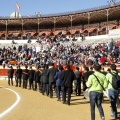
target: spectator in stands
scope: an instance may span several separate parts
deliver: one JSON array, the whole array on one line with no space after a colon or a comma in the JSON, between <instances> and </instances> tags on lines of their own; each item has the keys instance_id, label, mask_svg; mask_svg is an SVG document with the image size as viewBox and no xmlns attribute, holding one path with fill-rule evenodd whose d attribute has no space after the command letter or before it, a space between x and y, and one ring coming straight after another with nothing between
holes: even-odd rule
<instances>
[{"instance_id":1,"label":"spectator in stands","mask_svg":"<svg viewBox=\"0 0 120 120\"><path fill-rule=\"evenodd\" d=\"M5 60L3 60L2 65L4 69L6 65L6 64Z\"/></svg>"},{"instance_id":2,"label":"spectator in stands","mask_svg":"<svg viewBox=\"0 0 120 120\"><path fill-rule=\"evenodd\" d=\"M31 43L32 42L31 39L28 39L27 43Z\"/></svg>"},{"instance_id":3,"label":"spectator in stands","mask_svg":"<svg viewBox=\"0 0 120 120\"><path fill-rule=\"evenodd\" d=\"M105 65L106 60L103 54L102 53L100 60L101 64L104 65Z\"/></svg>"},{"instance_id":4,"label":"spectator in stands","mask_svg":"<svg viewBox=\"0 0 120 120\"><path fill-rule=\"evenodd\" d=\"M17 43L13 40L12 39L12 44L16 44Z\"/></svg>"},{"instance_id":5,"label":"spectator in stands","mask_svg":"<svg viewBox=\"0 0 120 120\"><path fill-rule=\"evenodd\" d=\"M119 48L117 47L115 47L114 52L115 59L117 59L119 55Z\"/></svg>"},{"instance_id":6,"label":"spectator in stands","mask_svg":"<svg viewBox=\"0 0 120 120\"><path fill-rule=\"evenodd\" d=\"M109 44L110 51L109 52L111 53L113 49L114 43L113 38L112 38Z\"/></svg>"}]
</instances>

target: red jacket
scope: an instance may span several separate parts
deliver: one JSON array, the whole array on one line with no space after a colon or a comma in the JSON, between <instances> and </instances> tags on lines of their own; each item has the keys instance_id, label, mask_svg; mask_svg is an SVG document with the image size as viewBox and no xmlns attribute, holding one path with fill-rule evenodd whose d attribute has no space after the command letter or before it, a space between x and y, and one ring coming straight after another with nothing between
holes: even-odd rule
<instances>
[{"instance_id":1,"label":"red jacket","mask_svg":"<svg viewBox=\"0 0 120 120\"><path fill-rule=\"evenodd\" d=\"M101 64L102 63L106 63L104 62L106 61L104 56L103 55L100 59Z\"/></svg>"}]
</instances>

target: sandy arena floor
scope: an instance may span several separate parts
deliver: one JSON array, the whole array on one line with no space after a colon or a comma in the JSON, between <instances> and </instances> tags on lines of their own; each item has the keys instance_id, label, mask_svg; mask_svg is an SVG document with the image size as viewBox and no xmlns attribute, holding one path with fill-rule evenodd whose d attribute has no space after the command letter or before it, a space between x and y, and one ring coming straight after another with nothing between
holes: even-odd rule
<instances>
[{"instance_id":1,"label":"sandy arena floor","mask_svg":"<svg viewBox=\"0 0 120 120\"><path fill-rule=\"evenodd\" d=\"M89 103L87 100L83 99L83 96L76 96L72 95L71 101L71 105L70 106L62 104L62 102L58 102L56 97L55 94L53 98L50 98L46 96L44 96L40 93L32 90L24 89L18 87L12 86L8 86L7 84L7 80L0 80L0 86L8 87L9 88L15 91L20 95L21 99L18 105L6 115L0 120L90 120L90 110ZM10 91L4 88L0 88L0 114L8 108L14 103L16 99L16 95ZM105 116L106 120L110 120L110 116L111 114L110 110L110 106L108 98L105 98L105 99L103 103L103 107L105 114ZM96 120L100 120L98 109L96 109ZM120 109L118 109L118 113L120 114ZM119 120L120 120L120 118L118 119Z\"/></svg>"}]
</instances>

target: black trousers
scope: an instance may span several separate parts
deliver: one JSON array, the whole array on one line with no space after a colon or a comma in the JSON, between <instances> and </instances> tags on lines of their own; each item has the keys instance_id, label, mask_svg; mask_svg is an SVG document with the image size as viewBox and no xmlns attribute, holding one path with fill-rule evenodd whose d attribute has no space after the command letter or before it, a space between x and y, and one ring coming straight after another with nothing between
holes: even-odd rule
<instances>
[{"instance_id":1,"label":"black trousers","mask_svg":"<svg viewBox=\"0 0 120 120\"><path fill-rule=\"evenodd\" d=\"M28 80L23 79L23 88L27 89L27 86Z\"/></svg>"},{"instance_id":2,"label":"black trousers","mask_svg":"<svg viewBox=\"0 0 120 120\"><path fill-rule=\"evenodd\" d=\"M81 83L77 83L73 85L75 85L75 93L76 95L80 95L81 93Z\"/></svg>"},{"instance_id":3,"label":"black trousers","mask_svg":"<svg viewBox=\"0 0 120 120\"><path fill-rule=\"evenodd\" d=\"M10 85L10 82L13 87L13 77L8 77L8 85Z\"/></svg>"},{"instance_id":4,"label":"black trousers","mask_svg":"<svg viewBox=\"0 0 120 120\"><path fill-rule=\"evenodd\" d=\"M46 93L47 97L49 94L49 84L43 83L42 92L43 96L46 91Z\"/></svg>"},{"instance_id":5,"label":"black trousers","mask_svg":"<svg viewBox=\"0 0 120 120\"><path fill-rule=\"evenodd\" d=\"M35 86L34 90L36 91L39 86L39 92L40 90L40 82L39 81L35 81Z\"/></svg>"},{"instance_id":6,"label":"black trousers","mask_svg":"<svg viewBox=\"0 0 120 120\"><path fill-rule=\"evenodd\" d=\"M66 93L68 93L67 103L70 103L71 98L72 88L65 87L63 93L63 101L66 102Z\"/></svg>"},{"instance_id":7,"label":"black trousers","mask_svg":"<svg viewBox=\"0 0 120 120\"><path fill-rule=\"evenodd\" d=\"M17 87L19 83L19 87L21 87L21 78L17 78L16 76L16 85Z\"/></svg>"},{"instance_id":8,"label":"black trousers","mask_svg":"<svg viewBox=\"0 0 120 120\"><path fill-rule=\"evenodd\" d=\"M54 82L49 82L49 89L50 97L53 97L53 86L55 91L56 91L56 83Z\"/></svg>"},{"instance_id":9,"label":"black trousers","mask_svg":"<svg viewBox=\"0 0 120 120\"><path fill-rule=\"evenodd\" d=\"M43 82L40 81L39 89L42 94L43 85Z\"/></svg>"},{"instance_id":10,"label":"black trousers","mask_svg":"<svg viewBox=\"0 0 120 120\"><path fill-rule=\"evenodd\" d=\"M33 79L29 79L29 89L32 89L30 88L34 89Z\"/></svg>"},{"instance_id":11,"label":"black trousers","mask_svg":"<svg viewBox=\"0 0 120 120\"><path fill-rule=\"evenodd\" d=\"M83 81L83 90L84 92L87 88L86 83L86 81Z\"/></svg>"}]
</instances>

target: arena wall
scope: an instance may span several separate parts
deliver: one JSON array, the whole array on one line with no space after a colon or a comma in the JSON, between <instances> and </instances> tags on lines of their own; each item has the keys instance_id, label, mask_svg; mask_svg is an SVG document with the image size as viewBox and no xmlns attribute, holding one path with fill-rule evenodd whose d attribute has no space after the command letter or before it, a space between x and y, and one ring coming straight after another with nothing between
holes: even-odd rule
<instances>
[{"instance_id":1,"label":"arena wall","mask_svg":"<svg viewBox=\"0 0 120 120\"><path fill-rule=\"evenodd\" d=\"M91 36L85 37L85 40L92 40L103 39L116 38L120 38L120 35L116 35L118 36L114 35L110 36L109 34L105 35ZM5 43L8 44L12 43L12 40L0 40L0 44L4 43L5 45ZM22 43L27 43L28 40L14 40L17 44ZM36 39L32 39L31 42L31 43L35 43L36 41ZM79 40L81 40L81 37L75 37Z\"/></svg>"}]
</instances>

